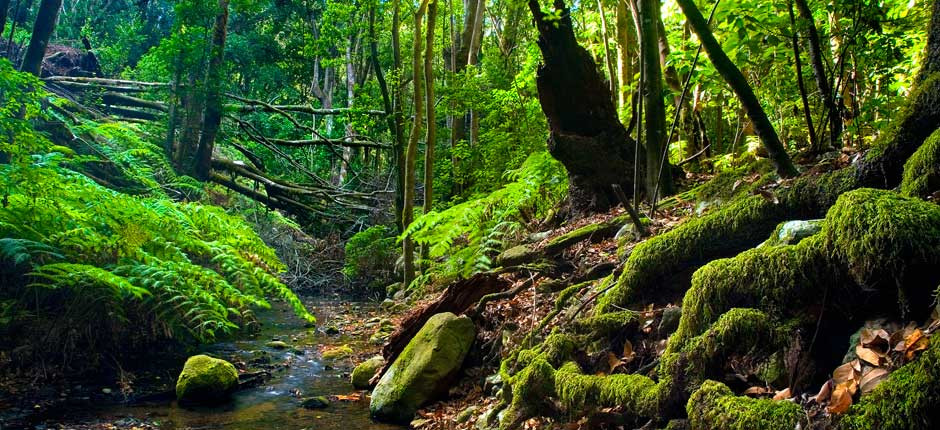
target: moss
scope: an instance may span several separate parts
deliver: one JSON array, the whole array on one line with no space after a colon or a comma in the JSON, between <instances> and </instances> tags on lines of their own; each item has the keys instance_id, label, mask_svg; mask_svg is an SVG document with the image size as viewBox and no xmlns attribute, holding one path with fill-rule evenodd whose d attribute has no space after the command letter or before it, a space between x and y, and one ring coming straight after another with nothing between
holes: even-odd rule
<instances>
[{"instance_id":1,"label":"moss","mask_svg":"<svg viewBox=\"0 0 940 430\"><path fill-rule=\"evenodd\" d=\"M940 405L940 341L933 340L925 353L912 362L894 372L872 392L861 397L861 401L852 407L849 412L841 421L839 427L844 429L859 430L879 429L884 430L919 428L927 429L936 427L940 424L936 412Z\"/></svg>"},{"instance_id":2,"label":"moss","mask_svg":"<svg viewBox=\"0 0 940 430\"><path fill-rule=\"evenodd\" d=\"M702 217L689 220L675 229L650 239L636 246L627 261L616 286L598 301L598 311L602 313L616 309L613 305L625 307L660 291L662 281L668 277L718 258L730 257L757 245L767 238L779 223L788 219L806 219L819 218L836 200L839 195L858 186L854 169L842 169L824 175L802 177L791 182L778 193L778 203L757 195L743 196Z\"/></svg>"},{"instance_id":3,"label":"moss","mask_svg":"<svg viewBox=\"0 0 940 430\"><path fill-rule=\"evenodd\" d=\"M707 182L693 189L695 199L699 201L706 201L718 199L729 201L740 195L748 194L758 187L778 178L775 174L773 165L769 159L761 158L755 162L738 167L721 171ZM761 176L754 182L744 182L743 179L756 172Z\"/></svg>"},{"instance_id":4,"label":"moss","mask_svg":"<svg viewBox=\"0 0 940 430\"><path fill-rule=\"evenodd\" d=\"M352 348L348 345L344 345L324 350L322 353L322 360L339 360L351 356L354 352Z\"/></svg>"},{"instance_id":5,"label":"moss","mask_svg":"<svg viewBox=\"0 0 940 430\"><path fill-rule=\"evenodd\" d=\"M605 238L613 235L625 224L632 221L629 216L625 214L616 217L610 220L584 226L552 239L545 245L545 253L550 254L558 252L570 246L587 239L594 238Z\"/></svg>"},{"instance_id":6,"label":"moss","mask_svg":"<svg viewBox=\"0 0 940 430\"><path fill-rule=\"evenodd\" d=\"M855 281L861 285L875 285L887 281L893 283L902 279L885 279L900 276L907 269L925 263L930 267L940 262L940 254L936 253L940 246L940 206L917 199L904 197L894 192L870 189L860 189L842 196L827 216L826 241L827 251L847 265Z\"/></svg>"},{"instance_id":7,"label":"moss","mask_svg":"<svg viewBox=\"0 0 940 430\"><path fill-rule=\"evenodd\" d=\"M727 430L774 429L789 430L806 427L805 416L801 407L793 402L751 398L735 396L728 387L719 382L708 380L691 396L686 406L691 429Z\"/></svg>"},{"instance_id":8,"label":"moss","mask_svg":"<svg viewBox=\"0 0 940 430\"><path fill-rule=\"evenodd\" d=\"M637 329L639 322L639 313L632 311L626 310L609 313L599 314L576 321L574 327L575 331L579 333L592 335L592 337L608 338L618 334L631 333Z\"/></svg>"},{"instance_id":9,"label":"moss","mask_svg":"<svg viewBox=\"0 0 940 430\"><path fill-rule=\"evenodd\" d=\"M198 355L188 358L176 383L176 396L179 401L185 403L215 403L225 400L228 396L238 385L238 374L234 366L229 362L204 355Z\"/></svg>"},{"instance_id":10,"label":"moss","mask_svg":"<svg viewBox=\"0 0 940 430\"><path fill-rule=\"evenodd\" d=\"M622 407L626 414L635 417L652 417L657 415L658 408L656 383L646 376L631 374L618 374L606 376L594 375L583 375L575 363L569 361L555 373L555 383L557 397L569 412L579 411L585 407Z\"/></svg>"},{"instance_id":11,"label":"moss","mask_svg":"<svg viewBox=\"0 0 940 430\"><path fill-rule=\"evenodd\" d=\"M548 362L541 358L537 358L510 379L510 384L512 388L512 399L509 408L505 414L500 427L505 429L514 428L515 421L521 417L534 415L544 411L549 399L555 392L554 378L555 370Z\"/></svg>"},{"instance_id":12,"label":"moss","mask_svg":"<svg viewBox=\"0 0 940 430\"><path fill-rule=\"evenodd\" d=\"M901 188L901 194L908 196L925 198L940 189L940 130L933 133L924 143L908 160L905 164Z\"/></svg>"},{"instance_id":13,"label":"moss","mask_svg":"<svg viewBox=\"0 0 940 430\"><path fill-rule=\"evenodd\" d=\"M350 383L357 389L366 389L370 387L370 383L369 382L378 370L386 363L382 356L374 356L356 366L350 376Z\"/></svg>"},{"instance_id":14,"label":"moss","mask_svg":"<svg viewBox=\"0 0 940 430\"><path fill-rule=\"evenodd\" d=\"M449 381L459 370L475 337L476 329L472 321L466 316L458 317L451 313L440 313L431 317L408 344L399 356L382 377L373 391L370 406L370 410L373 416L379 419L406 424L412 419L418 408L447 390Z\"/></svg>"}]
</instances>

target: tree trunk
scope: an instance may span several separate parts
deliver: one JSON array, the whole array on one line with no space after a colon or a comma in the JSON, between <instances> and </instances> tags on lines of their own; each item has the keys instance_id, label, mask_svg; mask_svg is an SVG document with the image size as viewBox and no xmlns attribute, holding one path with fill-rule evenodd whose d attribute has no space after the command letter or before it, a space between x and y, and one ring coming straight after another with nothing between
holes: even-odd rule
<instances>
[{"instance_id":1,"label":"tree trunk","mask_svg":"<svg viewBox=\"0 0 940 430\"><path fill-rule=\"evenodd\" d=\"M926 53L924 61L924 66L921 70L918 76L918 81L924 81L931 73L940 72L940 1L933 0L932 15L928 32L928 40Z\"/></svg>"},{"instance_id":2,"label":"tree trunk","mask_svg":"<svg viewBox=\"0 0 940 430\"><path fill-rule=\"evenodd\" d=\"M404 145L404 139L402 129L396 117L387 83L378 58L377 39L375 31L375 10L377 6L373 4L370 8L369 23L371 57L382 98L387 125L394 140L391 160L395 173L395 220L398 231L402 231L401 217L402 213L404 176L402 149Z\"/></svg>"},{"instance_id":3,"label":"tree trunk","mask_svg":"<svg viewBox=\"0 0 940 430\"><path fill-rule=\"evenodd\" d=\"M432 210L433 198L434 160L437 127L436 120L433 64L434 54L434 36L436 24L438 0L430 0L428 7L427 31L424 61L424 67L426 94L426 110L427 126L425 142L424 179L423 213L427 214ZM422 271L426 268L426 262L429 257L429 246L425 245L421 249Z\"/></svg>"},{"instance_id":4,"label":"tree trunk","mask_svg":"<svg viewBox=\"0 0 940 430\"><path fill-rule=\"evenodd\" d=\"M616 25L617 32L619 89L618 94L618 109L622 123L627 113L628 107L631 102L630 97L632 91L634 71L634 59L636 55L636 30L634 27L632 18L625 0L620 0L618 3Z\"/></svg>"},{"instance_id":5,"label":"tree trunk","mask_svg":"<svg viewBox=\"0 0 940 430\"><path fill-rule=\"evenodd\" d=\"M355 100L355 87L357 80L357 73L354 61L353 53L357 50L358 34L354 34L349 37L345 55L346 63L346 80L347 102L347 108L351 110L353 108ZM342 152L342 159L340 164L337 185L342 185L345 181L347 177L350 164L354 156L354 149L350 146L345 146ZM352 137L356 133L351 120L347 120L345 131L348 140L351 141Z\"/></svg>"},{"instance_id":6,"label":"tree trunk","mask_svg":"<svg viewBox=\"0 0 940 430\"><path fill-rule=\"evenodd\" d=\"M710 29L706 21L692 0L676 0L701 41L704 48L715 67L738 96L762 143L767 150L770 158L776 168L778 174L784 178L795 177L798 173L761 105L744 76L723 51Z\"/></svg>"},{"instance_id":7,"label":"tree trunk","mask_svg":"<svg viewBox=\"0 0 940 430\"><path fill-rule=\"evenodd\" d=\"M208 180L210 175L212 154L216 137L221 124L222 116L222 83L224 79L222 72L224 64L224 56L229 10L229 0L219 0L218 5L219 9L215 19L213 31L212 48L207 77L207 87L205 113L203 120L203 128L196 154L195 165L193 169L196 178L203 180Z\"/></svg>"},{"instance_id":8,"label":"tree trunk","mask_svg":"<svg viewBox=\"0 0 940 430\"><path fill-rule=\"evenodd\" d=\"M794 56L797 82L803 106L803 111L808 131L810 146L814 150L819 148L813 122L807 94L803 78L802 67L798 39L798 35L795 18L793 10L793 4L791 1L788 6L788 10L791 23L791 39Z\"/></svg>"},{"instance_id":9,"label":"tree trunk","mask_svg":"<svg viewBox=\"0 0 940 430\"><path fill-rule=\"evenodd\" d=\"M405 149L406 145L404 137L403 92L403 79L399 79L394 89L394 118L399 145L395 148L396 178L398 185L395 195L397 213L396 218L397 226L400 232L404 231L404 198L406 165ZM400 34L401 19L400 6L400 0L393 0L392 40L393 58L393 64L396 74L402 76L402 70Z\"/></svg>"},{"instance_id":10,"label":"tree trunk","mask_svg":"<svg viewBox=\"0 0 940 430\"><path fill-rule=\"evenodd\" d=\"M605 61L607 69L609 80L610 91L612 95L614 104L617 105L617 99L616 94L618 93L617 88L618 81L617 76L614 72L613 59L609 43L609 37L607 25L606 14L601 0L597 0L598 13L600 17L603 41L604 45Z\"/></svg>"},{"instance_id":11,"label":"tree trunk","mask_svg":"<svg viewBox=\"0 0 940 430\"><path fill-rule=\"evenodd\" d=\"M422 55L422 36L421 31L423 18L428 5L428 0L423 0L415 14L414 19L413 63L412 61L414 93L414 119L408 143L405 162L405 180L403 217L403 225L406 230L413 220L413 215L415 188L415 167L419 137L421 133L424 111L424 98L422 86L424 85ZM414 244L410 237L406 236L403 241L403 256L404 264L403 287L407 289L414 278L415 271L414 264Z\"/></svg>"},{"instance_id":12,"label":"tree trunk","mask_svg":"<svg viewBox=\"0 0 940 430\"><path fill-rule=\"evenodd\" d=\"M668 159L666 135L665 108L663 97L663 77L660 53L660 44L659 28L661 21L659 0L639 0L642 27L641 54L644 59L644 101L645 123L646 175L645 185L649 199L654 198L655 191L658 186L661 195L670 195L674 193L671 169Z\"/></svg>"},{"instance_id":13,"label":"tree trunk","mask_svg":"<svg viewBox=\"0 0 940 430\"><path fill-rule=\"evenodd\" d=\"M842 118L834 99L834 95L830 86L823 61L820 38L813 17L806 0L794 0L800 15L806 22L807 30L808 51L814 76L824 105L829 114L830 132L830 144L832 148L841 148ZM820 151L824 148L814 146L814 150Z\"/></svg>"},{"instance_id":14,"label":"tree trunk","mask_svg":"<svg viewBox=\"0 0 940 430\"><path fill-rule=\"evenodd\" d=\"M538 44L543 56L543 64L537 72L537 84L541 106L550 127L549 152L565 166L569 177L569 199L574 213L585 213L605 211L620 202L610 186L617 183L624 190L633 190L632 173L638 161L634 148L635 143L620 122L607 85L598 73L591 55L576 42L568 9L561 0L556 0L554 7L561 16L560 20L547 19L537 0L529 0L529 6L539 33Z\"/></svg>"},{"instance_id":15,"label":"tree trunk","mask_svg":"<svg viewBox=\"0 0 940 430\"><path fill-rule=\"evenodd\" d=\"M62 0L42 0L40 4L30 41L25 55L22 62L20 70L37 76L41 75L42 63L50 37L54 31L59 11L62 5Z\"/></svg>"}]
</instances>

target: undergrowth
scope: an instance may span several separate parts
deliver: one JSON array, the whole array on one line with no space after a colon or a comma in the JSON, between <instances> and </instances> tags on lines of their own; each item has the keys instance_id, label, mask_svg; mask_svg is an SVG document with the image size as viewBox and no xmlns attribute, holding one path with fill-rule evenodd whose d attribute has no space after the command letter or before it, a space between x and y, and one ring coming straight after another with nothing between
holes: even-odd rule
<instances>
[{"instance_id":1,"label":"undergrowth","mask_svg":"<svg viewBox=\"0 0 940 430\"><path fill-rule=\"evenodd\" d=\"M562 165L544 151L534 153L517 169L506 172L503 178L511 182L489 194L455 205L443 211L432 211L416 219L400 237L410 236L418 246L429 246L429 269L425 275L417 278L414 283L428 282L435 279L449 279L459 276L465 277L491 269L493 263L492 259L510 243L525 233L527 225L544 217L565 198L567 186L566 174Z\"/></svg>"},{"instance_id":2,"label":"undergrowth","mask_svg":"<svg viewBox=\"0 0 940 430\"><path fill-rule=\"evenodd\" d=\"M201 184L175 174L158 146L139 137L139 131L120 124L85 121L78 125L66 123L74 139L56 144L33 126L58 120L42 107L49 96L41 92L39 81L14 71L8 61L0 63L0 134L6 137L0 147L0 317L0 351L11 351L12 360L26 363L38 356L62 358L95 354L108 347L166 339L206 342L256 324L253 310L270 307L269 298L280 298L291 304L298 315L311 323L316 320L277 276L286 269L272 250L261 240L244 219L215 206L182 200L200 193ZM107 187L110 179L81 174L90 166L105 166L122 176L120 183L136 191L134 196Z\"/></svg>"}]
</instances>

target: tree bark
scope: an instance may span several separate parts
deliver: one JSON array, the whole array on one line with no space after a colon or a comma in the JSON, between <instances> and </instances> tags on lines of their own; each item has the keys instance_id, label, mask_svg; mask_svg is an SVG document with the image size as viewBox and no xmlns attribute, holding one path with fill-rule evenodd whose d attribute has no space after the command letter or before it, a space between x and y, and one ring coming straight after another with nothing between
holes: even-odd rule
<instances>
[{"instance_id":1,"label":"tree bark","mask_svg":"<svg viewBox=\"0 0 940 430\"><path fill-rule=\"evenodd\" d=\"M195 166L192 168L196 178L202 180L208 180L210 175L212 156L215 140L221 124L222 114L222 83L224 79L222 73L229 12L229 0L219 0L218 5L219 10L216 16L213 31L212 48L207 77L207 88L205 112L203 120L203 128L196 154Z\"/></svg>"},{"instance_id":2,"label":"tree bark","mask_svg":"<svg viewBox=\"0 0 940 430\"><path fill-rule=\"evenodd\" d=\"M41 75L42 62L51 36L55 28L58 15L62 5L62 0L42 0L40 4L30 41L25 55L22 62L20 70L37 76Z\"/></svg>"},{"instance_id":3,"label":"tree bark","mask_svg":"<svg viewBox=\"0 0 940 430\"><path fill-rule=\"evenodd\" d=\"M619 0L618 3L616 23L618 51L618 73L619 77L618 98L618 111L621 116L625 115L631 102L630 97L632 91L634 72L634 60L636 53L636 32L630 12L625 0ZM620 117L623 123L624 117Z\"/></svg>"},{"instance_id":4,"label":"tree bark","mask_svg":"<svg viewBox=\"0 0 940 430\"><path fill-rule=\"evenodd\" d=\"M428 7L427 30L424 59L424 69L426 93L426 115L427 125L425 141L423 213L427 214L432 210L433 198L434 164L434 157L437 126L436 121L433 62L434 58L434 36L436 24L438 0L430 0ZM421 248L422 272L427 268L427 261L429 257L429 246L425 245Z\"/></svg>"},{"instance_id":5,"label":"tree bark","mask_svg":"<svg viewBox=\"0 0 940 430\"><path fill-rule=\"evenodd\" d=\"M676 0L700 39L705 50L715 67L739 98L759 137L776 169L777 173L784 178L795 177L798 173L761 105L744 76L723 51L710 29L705 19L695 5L693 0Z\"/></svg>"},{"instance_id":6,"label":"tree bark","mask_svg":"<svg viewBox=\"0 0 940 430\"><path fill-rule=\"evenodd\" d=\"M408 143L405 162L405 181L403 215L403 225L405 229L413 222L414 197L415 193L415 166L417 155L418 140L421 133L424 112L423 77L422 48L422 24L429 0L423 0L415 14L414 20L413 59L412 63L414 92L414 119ZM403 287L408 288L413 280L415 272L414 263L414 244L410 237L403 238L403 256L404 264Z\"/></svg>"},{"instance_id":7,"label":"tree bark","mask_svg":"<svg viewBox=\"0 0 940 430\"><path fill-rule=\"evenodd\" d=\"M632 173L638 161L634 148L635 143L628 135L618 116L608 87L600 75L590 54L576 42L568 9L561 0L556 0L554 6L561 20L547 19L537 0L529 0L529 6L539 33L538 44L543 56L543 64L537 72L537 85L542 109L547 118L550 129L548 151L565 166L569 177L569 198L574 214L605 211L619 202L610 185L619 184L623 190L633 190Z\"/></svg>"},{"instance_id":8,"label":"tree bark","mask_svg":"<svg viewBox=\"0 0 940 430\"><path fill-rule=\"evenodd\" d=\"M390 94L378 57L377 38L375 30L375 8L377 7L374 3L370 8L369 22L371 58L382 97L383 107L386 113L385 117L391 134L394 140L392 151L392 164L395 171L395 187L396 191L394 200L395 220L397 227L400 233L402 228L401 217L403 200L402 196L404 173L402 151L404 144L403 133L394 111Z\"/></svg>"},{"instance_id":9,"label":"tree bark","mask_svg":"<svg viewBox=\"0 0 940 430\"><path fill-rule=\"evenodd\" d=\"M819 148L807 95L803 78L802 65L798 39L798 35L795 18L793 10L793 3L789 2L788 9L791 25L791 39L794 56L797 82L802 102L804 116L807 126L810 144L811 148L815 149Z\"/></svg>"},{"instance_id":10,"label":"tree bark","mask_svg":"<svg viewBox=\"0 0 940 430\"><path fill-rule=\"evenodd\" d=\"M940 0L934 0L932 3L932 15L928 32L928 41L924 65L919 74L918 80L922 81L927 78L931 73L940 72Z\"/></svg>"},{"instance_id":11,"label":"tree bark","mask_svg":"<svg viewBox=\"0 0 940 430\"><path fill-rule=\"evenodd\" d=\"M665 108L663 97L663 76L661 60L660 29L661 17L659 0L639 0L642 29L641 54L644 59L644 101L645 121L646 177L645 184L649 198L653 198L658 184L661 195L670 195L674 193L671 169L668 159L666 135Z\"/></svg>"},{"instance_id":12,"label":"tree bark","mask_svg":"<svg viewBox=\"0 0 940 430\"><path fill-rule=\"evenodd\" d=\"M597 0L598 13L600 17L603 41L604 45L605 61L607 69L609 80L610 91L614 99L612 99L615 105L617 104L617 87L618 81L617 76L614 71L613 61L613 56L610 49L608 29L607 25L606 14L601 0Z\"/></svg>"},{"instance_id":13,"label":"tree bark","mask_svg":"<svg viewBox=\"0 0 940 430\"><path fill-rule=\"evenodd\" d=\"M399 79L394 89L394 119L398 142L398 146L395 150L396 178L398 185L395 195L396 209L396 223L400 234L404 230L404 191L406 187L406 158L405 154L406 144L404 137L403 92L403 79ZM402 68L400 34L401 19L400 6L400 0L393 0L392 35L393 65L397 75L402 76Z\"/></svg>"},{"instance_id":14,"label":"tree bark","mask_svg":"<svg viewBox=\"0 0 940 430\"><path fill-rule=\"evenodd\" d=\"M810 9L806 0L794 0L800 15L806 22L807 29L808 51L814 76L824 105L829 114L830 132L830 144L832 148L841 148L842 118L834 99L834 95L827 76L823 60L820 38ZM820 147L813 147L818 151L825 149Z\"/></svg>"}]
</instances>

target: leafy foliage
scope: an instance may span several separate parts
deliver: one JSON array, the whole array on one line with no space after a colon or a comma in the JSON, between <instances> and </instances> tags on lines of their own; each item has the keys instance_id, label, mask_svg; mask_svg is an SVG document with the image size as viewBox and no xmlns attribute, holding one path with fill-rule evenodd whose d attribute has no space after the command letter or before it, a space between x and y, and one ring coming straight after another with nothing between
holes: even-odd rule
<instances>
[{"instance_id":1,"label":"leafy foliage","mask_svg":"<svg viewBox=\"0 0 940 430\"><path fill-rule=\"evenodd\" d=\"M504 177L511 182L491 193L453 206L443 211L432 211L416 219L401 236L409 236L419 245L429 247L429 255L434 261L430 271L435 277L448 278L455 276L466 276L490 269L492 259L512 240L520 236L529 222L542 219L566 197L567 181L563 167L546 152L536 152L530 156L519 169L508 171Z\"/></svg>"},{"instance_id":2,"label":"leafy foliage","mask_svg":"<svg viewBox=\"0 0 940 430\"><path fill-rule=\"evenodd\" d=\"M40 97L46 97L35 82L0 61L3 113L0 123L12 141L1 149L10 162L0 165L0 192L4 193L0 213L0 300L5 318L0 320L0 332L4 333L3 348L10 342L33 344L35 350L63 351L90 345L111 335L113 341L149 334L205 342L255 324L253 310L270 307L269 297L287 301L299 316L313 323L315 319L277 276L286 269L272 250L260 239L245 220L216 206L170 199L187 195L173 188L190 182L175 175L158 147L142 138L147 133L121 124L86 122L69 130L81 140L74 145L95 155L77 155L69 148L56 146L29 125L40 117ZM107 187L108 182L78 173L96 165L111 165L128 188L145 192L133 196ZM15 333L39 333L43 331L56 335L8 337ZM75 327L98 327L102 330L71 330ZM36 91L27 91L24 82L32 84ZM12 109L17 103L25 108Z\"/></svg>"}]
</instances>

